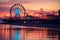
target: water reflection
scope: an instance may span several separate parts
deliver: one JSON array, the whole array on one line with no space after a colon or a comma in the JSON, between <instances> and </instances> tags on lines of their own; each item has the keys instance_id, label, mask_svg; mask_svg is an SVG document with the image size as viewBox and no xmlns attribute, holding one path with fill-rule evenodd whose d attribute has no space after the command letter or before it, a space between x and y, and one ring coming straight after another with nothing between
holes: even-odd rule
<instances>
[{"instance_id":1,"label":"water reflection","mask_svg":"<svg viewBox=\"0 0 60 40\"><path fill-rule=\"evenodd\" d=\"M18 28L14 25L0 25L0 40L59 40L58 37L59 37L58 32L59 31L54 29L42 28L32 27L22 26L18 26ZM16 27L16 28L15 29L15 27ZM10 29L11 28L13 29Z\"/></svg>"},{"instance_id":2,"label":"water reflection","mask_svg":"<svg viewBox=\"0 0 60 40\"><path fill-rule=\"evenodd\" d=\"M16 31L14 35L15 40L21 40L21 35L19 31Z\"/></svg>"}]
</instances>

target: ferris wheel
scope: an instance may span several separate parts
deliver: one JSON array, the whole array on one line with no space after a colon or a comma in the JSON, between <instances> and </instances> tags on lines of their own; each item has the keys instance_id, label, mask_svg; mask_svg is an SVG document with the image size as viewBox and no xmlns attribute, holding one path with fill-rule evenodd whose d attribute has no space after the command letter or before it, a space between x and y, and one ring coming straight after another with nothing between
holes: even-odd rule
<instances>
[{"instance_id":1,"label":"ferris wheel","mask_svg":"<svg viewBox=\"0 0 60 40\"><path fill-rule=\"evenodd\" d=\"M24 13L24 17L25 15L26 11L25 13L25 7L24 9L23 5L19 4L14 4L10 9L10 17L14 16L12 15L13 13L17 16L20 16L20 14Z\"/></svg>"}]
</instances>

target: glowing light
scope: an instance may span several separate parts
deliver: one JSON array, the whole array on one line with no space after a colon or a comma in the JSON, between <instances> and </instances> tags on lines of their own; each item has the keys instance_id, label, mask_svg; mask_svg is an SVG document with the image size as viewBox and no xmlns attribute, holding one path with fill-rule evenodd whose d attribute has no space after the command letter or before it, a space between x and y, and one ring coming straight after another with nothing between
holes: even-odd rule
<instances>
[{"instance_id":1,"label":"glowing light","mask_svg":"<svg viewBox=\"0 0 60 40\"><path fill-rule=\"evenodd\" d=\"M21 39L21 35L18 31L16 32L15 33L15 40L20 40Z\"/></svg>"},{"instance_id":2,"label":"glowing light","mask_svg":"<svg viewBox=\"0 0 60 40\"><path fill-rule=\"evenodd\" d=\"M16 15L20 15L20 9L18 7L15 11Z\"/></svg>"}]
</instances>

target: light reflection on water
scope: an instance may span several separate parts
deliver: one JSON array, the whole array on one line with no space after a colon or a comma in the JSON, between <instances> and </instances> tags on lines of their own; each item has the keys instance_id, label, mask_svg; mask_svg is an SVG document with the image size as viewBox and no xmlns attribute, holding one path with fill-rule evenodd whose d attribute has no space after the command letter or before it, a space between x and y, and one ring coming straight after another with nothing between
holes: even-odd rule
<instances>
[{"instance_id":1,"label":"light reflection on water","mask_svg":"<svg viewBox=\"0 0 60 40\"><path fill-rule=\"evenodd\" d=\"M18 27L14 25L0 25L0 40L58 40L58 36L59 38L58 33L56 30L45 28L40 28L32 27L22 26L18 26L19 29L13 29ZM10 29L11 26L12 29Z\"/></svg>"},{"instance_id":2,"label":"light reflection on water","mask_svg":"<svg viewBox=\"0 0 60 40\"><path fill-rule=\"evenodd\" d=\"M14 37L15 39L13 40L21 40L21 33L18 31L16 31L14 35Z\"/></svg>"}]
</instances>

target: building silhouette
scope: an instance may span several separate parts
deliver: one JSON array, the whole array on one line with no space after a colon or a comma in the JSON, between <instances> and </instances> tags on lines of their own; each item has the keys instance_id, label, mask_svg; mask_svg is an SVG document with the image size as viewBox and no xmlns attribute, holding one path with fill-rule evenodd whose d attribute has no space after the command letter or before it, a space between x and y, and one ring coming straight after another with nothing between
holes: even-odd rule
<instances>
[{"instance_id":1,"label":"building silhouette","mask_svg":"<svg viewBox=\"0 0 60 40\"><path fill-rule=\"evenodd\" d=\"M59 11L59 18L60 16L60 9Z\"/></svg>"}]
</instances>

